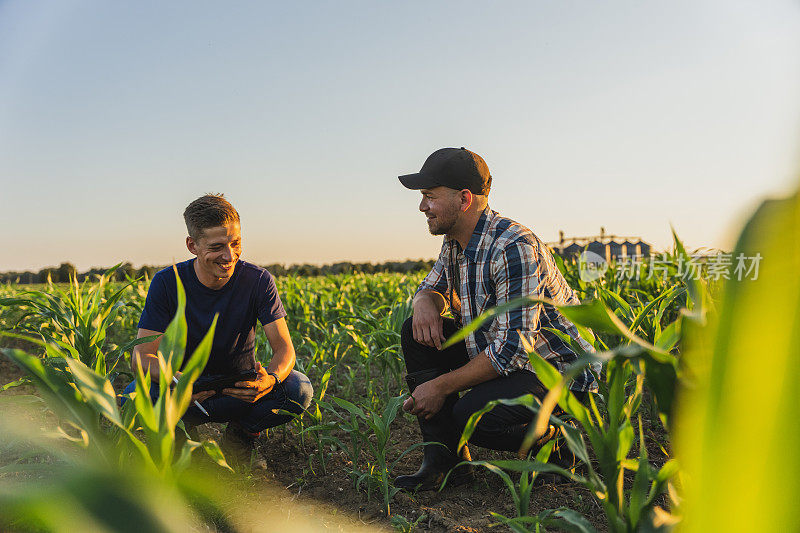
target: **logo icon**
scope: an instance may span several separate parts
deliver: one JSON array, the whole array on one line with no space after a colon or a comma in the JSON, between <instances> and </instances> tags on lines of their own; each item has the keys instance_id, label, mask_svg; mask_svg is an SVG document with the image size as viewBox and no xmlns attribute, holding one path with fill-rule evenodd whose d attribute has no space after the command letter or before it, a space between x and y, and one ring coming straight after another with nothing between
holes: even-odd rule
<instances>
[{"instance_id":1,"label":"logo icon","mask_svg":"<svg viewBox=\"0 0 800 533\"><path fill-rule=\"evenodd\" d=\"M587 250L581 253L578 259L579 265L579 276L582 281L587 282L595 281L604 276L608 268L608 264L604 258L598 254Z\"/></svg>"}]
</instances>

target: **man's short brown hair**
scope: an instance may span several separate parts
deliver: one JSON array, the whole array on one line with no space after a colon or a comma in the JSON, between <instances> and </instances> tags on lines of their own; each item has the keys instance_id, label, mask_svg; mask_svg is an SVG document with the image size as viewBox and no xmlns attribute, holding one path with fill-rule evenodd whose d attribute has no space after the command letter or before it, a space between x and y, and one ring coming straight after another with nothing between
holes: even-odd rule
<instances>
[{"instance_id":1,"label":"man's short brown hair","mask_svg":"<svg viewBox=\"0 0 800 533\"><path fill-rule=\"evenodd\" d=\"M183 215L187 228L190 237L195 240L199 239L202 233L206 228L217 227L232 223L240 223L239 214L231 204L225 199L223 194L207 194L190 203L185 210Z\"/></svg>"}]
</instances>

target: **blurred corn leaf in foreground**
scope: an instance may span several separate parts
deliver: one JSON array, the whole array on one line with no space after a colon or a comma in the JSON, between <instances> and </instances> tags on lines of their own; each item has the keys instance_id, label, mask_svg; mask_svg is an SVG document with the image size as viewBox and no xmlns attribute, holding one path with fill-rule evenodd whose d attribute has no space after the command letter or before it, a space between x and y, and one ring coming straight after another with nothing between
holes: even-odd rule
<instances>
[{"instance_id":1,"label":"blurred corn leaf in foreground","mask_svg":"<svg viewBox=\"0 0 800 533\"><path fill-rule=\"evenodd\" d=\"M34 396L0 396L0 408L5 413L0 422L0 531L131 531L176 532L200 526L201 522L183 495L164 479L136 467L120 468L102 461L92 449L73 446L62 431L52 431L53 417L42 410L44 401ZM209 487L207 481L197 487Z\"/></svg>"},{"instance_id":2,"label":"blurred corn leaf in foreground","mask_svg":"<svg viewBox=\"0 0 800 533\"><path fill-rule=\"evenodd\" d=\"M678 396L678 416L674 430L677 455L684 469L685 518L682 524L683 531L800 531L800 508L796 505L800 486L800 403L797 399L797 388L800 381L800 266L800 198L796 192L791 198L765 201L744 228L733 255L734 266L742 258L749 259L747 276L733 275L727 284L719 313L705 329L686 323L682 363L684 370L683 390Z\"/></svg>"}]
</instances>

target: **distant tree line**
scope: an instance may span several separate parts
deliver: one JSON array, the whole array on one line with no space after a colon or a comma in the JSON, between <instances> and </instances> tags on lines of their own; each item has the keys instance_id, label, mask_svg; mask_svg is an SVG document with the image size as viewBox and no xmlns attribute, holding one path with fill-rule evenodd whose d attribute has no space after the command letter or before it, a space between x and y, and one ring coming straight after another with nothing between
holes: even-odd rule
<instances>
[{"instance_id":1,"label":"distant tree line","mask_svg":"<svg viewBox=\"0 0 800 533\"><path fill-rule=\"evenodd\" d=\"M384 272L407 273L431 269L434 260L421 260L392 261L381 263L361 263L341 262L327 265L297 264L290 265L274 264L264 266L269 272L276 276L290 275L313 276L347 273L373 273ZM48 267L35 272L29 271L0 273L0 283L28 284L47 283L48 278L55 283L67 283L75 275L80 283L88 278L93 280L103 274L108 268L93 268L84 272L78 272L73 264L66 262L57 267ZM125 262L114 273L115 280L124 281L129 278L135 279L145 277L150 278L165 266L152 266L146 265L136 269L131 263Z\"/></svg>"}]
</instances>

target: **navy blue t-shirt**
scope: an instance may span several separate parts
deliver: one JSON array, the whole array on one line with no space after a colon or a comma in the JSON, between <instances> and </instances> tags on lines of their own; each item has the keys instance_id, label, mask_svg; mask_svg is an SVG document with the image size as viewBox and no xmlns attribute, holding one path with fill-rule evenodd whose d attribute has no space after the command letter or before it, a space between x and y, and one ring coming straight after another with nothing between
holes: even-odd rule
<instances>
[{"instance_id":1,"label":"navy blue t-shirt","mask_svg":"<svg viewBox=\"0 0 800 533\"><path fill-rule=\"evenodd\" d=\"M194 258L175 265L185 289L187 299L186 312L188 330L185 362L189 358L208 330L215 315L219 313L211 353L203 374L228 374L244 370L255 368L255 330L258 320L264 325L286 316L273 278L267 270L240 260L236 264L233 276L222 288L216 290L207 287L198 280L194 267ZM163 333L177 312L177 286L173 269L169 267L158 272L152 279L138 327Z\"/></svg>"}]
</instances>

